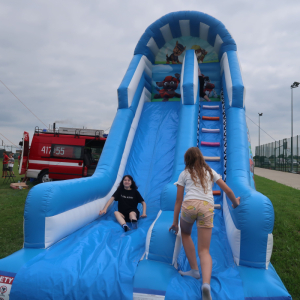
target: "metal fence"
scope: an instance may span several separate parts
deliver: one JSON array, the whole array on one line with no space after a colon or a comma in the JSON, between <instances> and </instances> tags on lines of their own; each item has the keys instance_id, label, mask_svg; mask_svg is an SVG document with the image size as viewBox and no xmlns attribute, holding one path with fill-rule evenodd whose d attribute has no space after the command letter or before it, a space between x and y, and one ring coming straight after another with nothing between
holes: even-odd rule
<instances>
[{"instance_id":1,"label":"metal fence","mask_svg":"<svg viewBox=\"0 0 300 300\"><path fill-rule=\"evenodd\" d=\"M254 162L256 167L258 167L287 172L292 172L300 174L300 136L295 136L297 137L289 138L256 147L255 151Z\"/></svg>"}]
</instances>

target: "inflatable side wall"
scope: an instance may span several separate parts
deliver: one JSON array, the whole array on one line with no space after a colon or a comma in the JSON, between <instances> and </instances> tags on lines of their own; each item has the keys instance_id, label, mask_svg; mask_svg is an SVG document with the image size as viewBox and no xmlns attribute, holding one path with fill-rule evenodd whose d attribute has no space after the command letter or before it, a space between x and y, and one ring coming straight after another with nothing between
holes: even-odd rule
<instances>
[{"instance_id":1,"label":"inflatable side wall","mask_svg":"<svg viewBox=\"0 0 300 300\"><path fill-rule=\"evenodd\" d=\"M243 83L238 59L236 51L228 51L222 55L221 63L222 83L224 90L226 117L227 133L227 183L233 190L235 194L241 197L242 201L240 206L233 210L229 199L224 205L224 211L228 221L232 219L233 222L228 223L227 229L228 237L234 255L234 259L237 265L241 265L262 268L268 268L271 256L273 244L273 239L272 234L274 222L274 213L272 204L268 198L253 189L250 182L250 170L246 120L245 113L245 90Z\"/></svg>"}]
</instances>

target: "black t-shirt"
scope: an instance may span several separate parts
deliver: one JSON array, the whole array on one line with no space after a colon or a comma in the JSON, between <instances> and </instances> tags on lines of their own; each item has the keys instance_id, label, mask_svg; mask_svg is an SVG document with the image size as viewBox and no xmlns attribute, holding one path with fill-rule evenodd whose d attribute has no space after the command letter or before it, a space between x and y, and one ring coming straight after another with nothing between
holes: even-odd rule
<instances>
[{"instance_id":1,"label":"black t-shirt","mask_svg":"<svg viewBox=\"0 0 300 300\"><path fill-rule=\"evenodd\" d=\"M115 201L118 201L118 211L124 214L130 213L132 211L136 211L137 209L138 203L140 203L144 201L144 200L138 191L134 189L128 190L127 190L122 187L121 187L116 190L116 192L111 196L113 196Z\"/></svg>"}]
</instances>

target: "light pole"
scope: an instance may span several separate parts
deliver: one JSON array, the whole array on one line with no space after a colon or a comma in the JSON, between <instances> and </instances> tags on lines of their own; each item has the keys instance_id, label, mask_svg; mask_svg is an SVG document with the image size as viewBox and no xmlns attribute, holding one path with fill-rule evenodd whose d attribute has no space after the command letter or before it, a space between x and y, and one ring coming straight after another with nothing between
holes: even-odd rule
<instances>
[{"instance_id":1,"label":"light pole","mask_svg":"<svg viewBox=\"0 0 300 300\"><path fill-rule=\"evenodd\" d=\"M299 82L294 82L291 86L291 171L293 174L293 89L298 87L300 84Z\"/></svg>"},{"instance_id":2,"label":"light pole","mask_svg":"<svg viewBox=\"0 0 300 300\"><path fill-rule=\"evenodd\" d=\"M260 117L264 114L262 113L258 113L259 117L259 165L261 168L261 155L260 140Z\"/></svg>"}]
</instances>

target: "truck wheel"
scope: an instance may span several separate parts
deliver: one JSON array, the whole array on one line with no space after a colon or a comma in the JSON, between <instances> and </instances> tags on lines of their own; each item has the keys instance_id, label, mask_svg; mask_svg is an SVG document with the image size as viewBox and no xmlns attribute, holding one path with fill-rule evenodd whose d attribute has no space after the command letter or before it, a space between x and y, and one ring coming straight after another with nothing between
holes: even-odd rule
<instances>
[{"instance_id":1,"label":"truck wheel","mask_svg":"<svg viewBox=\"0 0 300 300\"><path fill-rule=\"evenodd\" d=\"M43 171L39 173L38 178L38 182L40 183L49 182L53 180L49 178L49 171L47 170L43 170Z\"/></svg>"}]
</instances>

